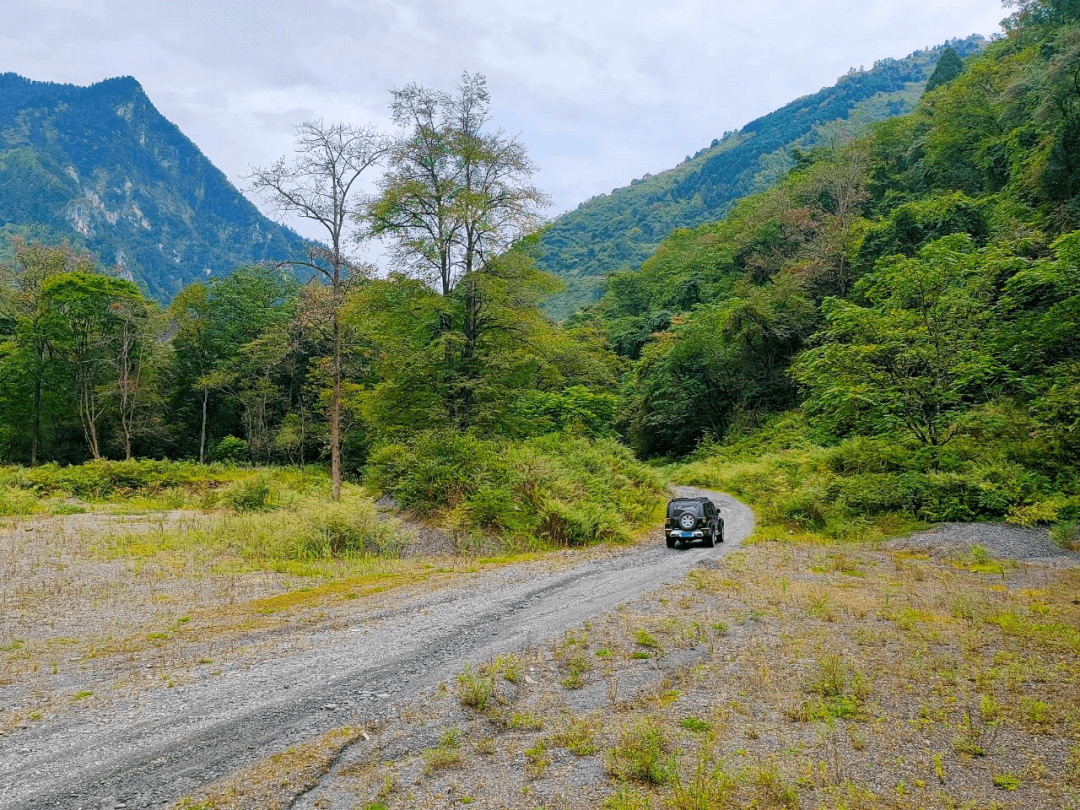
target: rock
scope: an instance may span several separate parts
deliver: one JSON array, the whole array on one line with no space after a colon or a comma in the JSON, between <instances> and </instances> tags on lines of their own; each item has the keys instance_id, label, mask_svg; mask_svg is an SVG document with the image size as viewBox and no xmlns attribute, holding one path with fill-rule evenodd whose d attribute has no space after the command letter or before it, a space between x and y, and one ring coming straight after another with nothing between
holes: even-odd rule
<instances>
[{"instance_id":1,"label":"rock","mask_svg":"<svg viewBox=\"0 0 1080 810\"><path fill-rule=\"evenodd\" d=\"M385 495L375 502L375 507L380 511L391 511L398 510L399 506L395 498L389 495Z\"/></svg>"}]
</instances>

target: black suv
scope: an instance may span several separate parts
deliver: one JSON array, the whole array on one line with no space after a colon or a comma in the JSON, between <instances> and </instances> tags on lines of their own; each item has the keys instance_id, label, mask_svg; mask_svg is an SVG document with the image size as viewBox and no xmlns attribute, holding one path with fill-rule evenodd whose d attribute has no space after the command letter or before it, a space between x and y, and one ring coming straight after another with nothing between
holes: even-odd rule
<instances>
[{"instance_id":1,"label":"black suv","mask_svg":"<svg viewBox=\"0 0 1080 810\"><path fill-rule=\"evenodd\" d=\"M675 548L680 540L691 542L701 540L707 547L712 547L717 542L723 542L723 520L713 502L707 497L681 497L670 500L667 506L665 525L665 537L668 548Z\"/></svg>"}]
</instances>

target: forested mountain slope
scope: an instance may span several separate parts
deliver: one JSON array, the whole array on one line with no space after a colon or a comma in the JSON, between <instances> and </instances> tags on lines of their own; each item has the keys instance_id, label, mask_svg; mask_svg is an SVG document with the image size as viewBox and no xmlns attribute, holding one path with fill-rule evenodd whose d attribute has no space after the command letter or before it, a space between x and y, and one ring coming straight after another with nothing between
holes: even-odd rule
<instances>
[{"instance_id":1,"label":"forested mountain slope","mask_svg":"<svg viewBox=\"0 0 1080 810\"><path fill-rule=\"evenodd\" d=\"M302 244L297 235L261 215L179 129L157 111L135 78L112 78L87 87L32 81L10 73L0 76L0 223L4 231L55 242L62 238L89 249L101 265L118 267L121 274L139 283L151 296L164 303L191 281L229 273L241 264L287 258L291 245Z\"/></svg>"},{"instance_id":2,"label":"forested mountain slope","mask_svg":"<svg viewBox=\"0 0 1080 810\"><path fill-rule=\"evenodd\" d=\"M612 346L634 369L623 382L620 427L642 456L707 456L692 484L731 487L773 510L772 519L841 532L866 516L901 512L932 521L1005 517L1021 524L1063 521L1074 535L1080 512L1080 240L1080 8L1073 2L1047 0L1025 4L1007 22L1007 35L944 74L911 114L880 122L852 143L814 149L773 189L741 200L723 221L675 231L638 270L612 274L601 303L565 323L603 328ZM733 482L704 473L734 462L758 465L737 467ZM757 427L756 440L740 444Z\"/></svg>"},{"instance_id":3,"label":"forested mountain slope","mask_svg":"<svg viewBox=\"0 0 1080 810\"><path fill-rule=\"evenodd\" d=\"M943 52L951 46L961 58L982 49L986 41L974 36L911 54L903 59L883 59L867 71L854 71L840 78L835 85L801 98L718 139L676 167L593 198L555 220L543 234L536 249L539 267L560 277L567 285L566 292L552 299L545 308L556 317L565 316L584 303L596 300L608 273L638 267L667 235L678 227L690 227L723 218L738 199L773 186L794 164L793 152L833 140L852 138L873 122L912 111Z\"/></svg>"}]
</instances>

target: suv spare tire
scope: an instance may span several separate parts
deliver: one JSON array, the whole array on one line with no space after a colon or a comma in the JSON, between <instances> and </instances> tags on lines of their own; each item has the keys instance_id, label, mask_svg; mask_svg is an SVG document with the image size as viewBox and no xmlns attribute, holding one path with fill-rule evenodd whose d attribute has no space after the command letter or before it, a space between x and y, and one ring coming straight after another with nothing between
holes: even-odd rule
<instances>
[{"instance_id":1,"label":"suv spare tire","mask_svg":"<svg viewBox=\"0 0 1080 810\"><path fill-rule=\"evenodd\" d=\"M697 516L692 512L686 511L678 519L679 525L685 530L689 530L693 529L697 522Z\"/></svg>"}]
</instances>

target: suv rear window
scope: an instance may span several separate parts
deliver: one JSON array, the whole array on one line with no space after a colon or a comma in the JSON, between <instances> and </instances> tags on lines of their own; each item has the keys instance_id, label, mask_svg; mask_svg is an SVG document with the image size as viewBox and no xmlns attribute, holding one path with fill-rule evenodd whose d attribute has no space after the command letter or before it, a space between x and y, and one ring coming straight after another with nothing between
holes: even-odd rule
<instances>
[{"instance_id":1,"label":"suv rear window","mask_svg":"<svg viewBox=\"0 0 1080 810\"><path fill-rule=\"evenodd\" d=\"M674 500L668 503L668 517L689 511L699 515L704 514L706 507L704 502L700 500Z\"/></svg>"}]
</instances>

